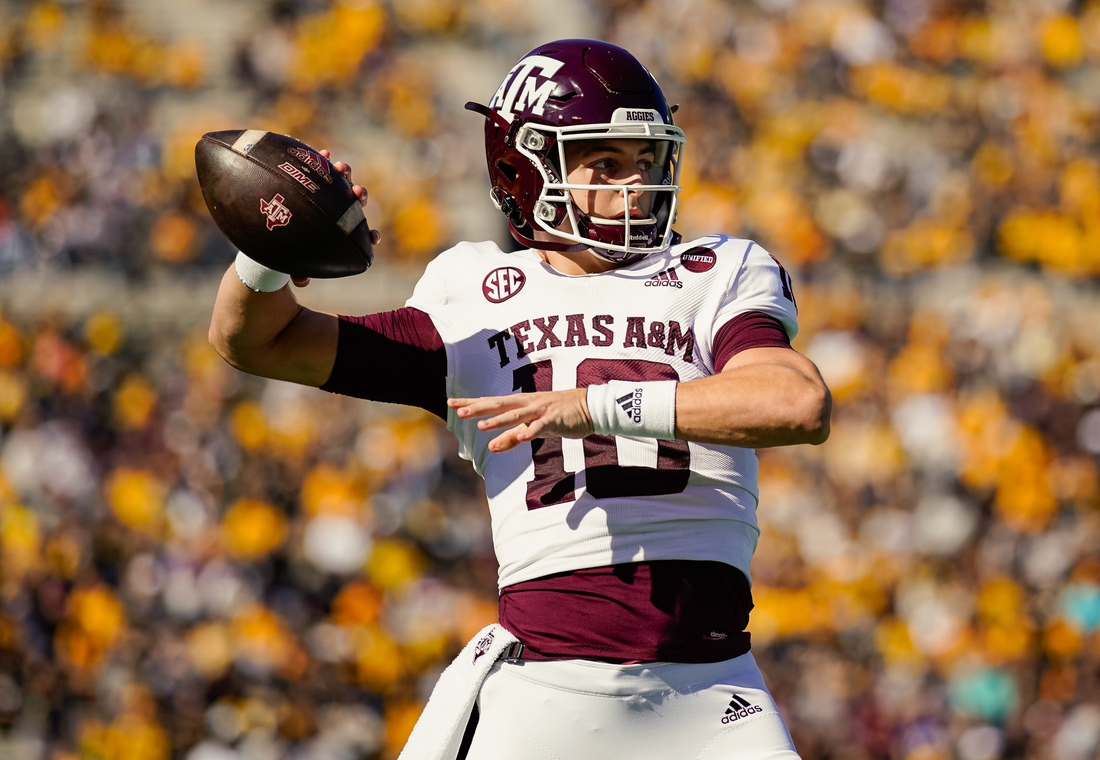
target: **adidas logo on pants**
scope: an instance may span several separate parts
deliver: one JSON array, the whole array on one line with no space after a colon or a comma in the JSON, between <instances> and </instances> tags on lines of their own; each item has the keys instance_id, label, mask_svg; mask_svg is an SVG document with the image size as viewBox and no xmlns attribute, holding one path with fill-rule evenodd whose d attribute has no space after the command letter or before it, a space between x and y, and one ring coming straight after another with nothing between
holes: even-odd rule
<instances>
[{"instance_id":1,"label":"adidas logo on pants","mask_svg":"<svg viewBox=\"0 0 1100 760\"><path fill-rule=\"evenodd\" d=\"M720 720L724 724L728 724L762 711L761 706L753 705L743 698L734 694L726 711L726 715Z\"/></svg>"}]
</instances>

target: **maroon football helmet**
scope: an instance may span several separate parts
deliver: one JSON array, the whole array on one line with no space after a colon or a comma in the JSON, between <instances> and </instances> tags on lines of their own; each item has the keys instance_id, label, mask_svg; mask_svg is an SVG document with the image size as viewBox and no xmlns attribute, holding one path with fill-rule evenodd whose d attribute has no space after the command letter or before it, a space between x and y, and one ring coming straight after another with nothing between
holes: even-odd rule
<instances>
[{"instance_id":1,"label":"maroon football helmet","mask_svg":"<svg viewBox=\"0 0 1100 760\"><path fill-rule=\"evenodd\" d=\"M570 39L546 43L529 52L508 73L487 106L467 102L466 108L485 115L486 154L493 202L506 215L512 235L523 245L549 250L576 251L588 249L611 262L628 263L664 249L672 242L684 132L672 124L672 113L655 78L627 50L599 40ZM616 139L635 138L652 142L656 155L653 184L587 185L568 184L565 174L565 145L571 141ZM570 190L622 193L625 208L629 193L643 191L655 194L649 218L632 219L630 214L615 219L595 218L581 211L572 200ZM571 242L545 242L533 240L536 227Z\"/></svg>"}]
</instances>

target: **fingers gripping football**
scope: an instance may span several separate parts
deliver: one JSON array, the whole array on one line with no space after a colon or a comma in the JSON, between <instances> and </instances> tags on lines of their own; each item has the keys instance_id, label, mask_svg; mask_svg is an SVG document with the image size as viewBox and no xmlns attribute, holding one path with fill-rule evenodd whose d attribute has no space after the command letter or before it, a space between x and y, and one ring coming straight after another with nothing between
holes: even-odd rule
<instances>
[{"instance_id":1,"label":"fingers gripping football","mask_svg":"<svg viewBox=\"0 0 1100 760\"><path fill-rule=\"evenodd\" d=\"M343 161L334 161L332 165L334 169L342 174L349 182L352 181L352 167ZM368 191L363 187L352 183L352 191L359 200L361 205L365 207L368 201ZM371 229L370 233L373 245L377 245L381 239L379 231ZM327 150L321 150L320 154L326 158L331 160L331 153Z\"/></svg>"},{"instance_id":2,"label":"fingers gripping football","mask_svg":"<svg viewBox=\"0 0 1100 760\"><path fill-rule=\"evenodd\" d=\"M364 208L367 204L368 198L368 192L364 187L353 184L352 191ZM350 183L352 169L347 163L340 161L335 161L332 165L334 169L346 177ZM291 280L296 287L304 287L308 285L310 281L309 277L292 276ZM370 236L372 245L378 245L381 239L379 230L371 229ZM320 154L327 159L331 159L331 153L327 150L320 150Z\"/></svg>"},{"instance_id":3,"label":"fingers gripping football","mask_svg":"<svg viewBox=\"0 0 1100 760\"><path fill-rule=\"evenodd\" d=\"M539 438L563 437L568 438L583 438L594 432L587 406L585 388L572 390L529 393L468 399L454 398L448 400L448 404L462 419L483 418L477 424L481 431L501 430L505 431L490 442L488 448L493 453L505 452L524 442Z\"/></svg>"}]
</instances>

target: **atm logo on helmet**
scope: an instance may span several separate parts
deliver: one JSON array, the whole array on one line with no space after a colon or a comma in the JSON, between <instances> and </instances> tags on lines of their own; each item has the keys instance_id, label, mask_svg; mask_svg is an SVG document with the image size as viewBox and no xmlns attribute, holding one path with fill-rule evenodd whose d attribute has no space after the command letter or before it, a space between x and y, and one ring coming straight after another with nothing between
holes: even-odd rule
<instances>
[{"instance_id":1,"label":"atm logo on helmet","mask_svg":"<svg viewBox=\"0 0 1100 760\"><path fill-rule=\"evenodd\" d=\"M552 79L564 63L542 55L532 55L520 61L505 78L487 106L498 111L502 117L509 121L513 120L517 112L530 108L531 112L540 116L544 115L544 106L558 84ZM539 84L540 75L535 73L536 68L546 80Z\"/></svg>"},{"instance_id":2,"label":"atm logo on helmet","mask_svg":"<svg viewBox=\"0 0 1100 760\"><path fill-rule=\"evenodd\" d=\"M492 270L484 279L482 288L485 298L492 303L500 303L517 294L525 284L526 278L523 272L513 267L503 267Z\"/></svg>"}]
</instances>

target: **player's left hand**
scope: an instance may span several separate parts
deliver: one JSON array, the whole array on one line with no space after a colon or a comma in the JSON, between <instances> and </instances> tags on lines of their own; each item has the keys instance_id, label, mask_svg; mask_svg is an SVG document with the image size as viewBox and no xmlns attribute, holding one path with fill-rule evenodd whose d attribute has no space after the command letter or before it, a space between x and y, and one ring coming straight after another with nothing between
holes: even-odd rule
<instances>
[{"instance_id":1,"label":"player's left hand","mask_svg":"<svg viewBox=\"0 0 1100 760\"><path fill-rule=\"evenodd\" d=\"M583 438L593 433L594 429L586 402L587 390L583 389L515 394L506 396L474 398L453 398L448 400L448 405L457 410L457 415L464 419L486 417L477 423L480 430L507 430L487 444L490 452L499 453L511 450L521 443L538 438L562 437L567 438Z\"/></svg>"}]
</instances>

